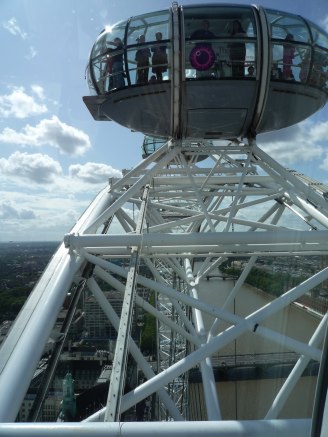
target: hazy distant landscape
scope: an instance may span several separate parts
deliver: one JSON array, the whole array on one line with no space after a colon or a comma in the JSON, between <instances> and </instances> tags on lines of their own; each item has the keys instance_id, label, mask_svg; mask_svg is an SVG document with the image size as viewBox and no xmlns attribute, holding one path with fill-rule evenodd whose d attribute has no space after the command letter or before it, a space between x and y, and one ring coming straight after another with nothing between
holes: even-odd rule
<instances>
[{"instance_id":1,"label":"hazy distant landscape","mask_svg":"<svg viewBox=\"0 0 328 437\"><path fill-rule=\"evenodd\" d=\"M0 243L0 324L5 320L14 320L20 309L47 265L58 246L60 242L11 242L7 243Z\"/></svg>"},{"instance_id":2,"label":"hazy distant landscape","mask_svg":"<svg viewBox=\"0 0 328 437\"><path fill-rule=\"evenodd\" d=\"M9 242L0 244L0 324L5 320L14 320L22 306L45 269L52 256L61 242ZM256 264L248 276L246 282L275 296L280 295L288 289L295 286L323 268L323 258L319 256L302 257L275 257L259 258ZM241 274L245 260L239 260L235 259L234 263L223 263L219 270L236 278ZM320 311L326 309L327 303L328 285L326 282L313 291L316 302L320 294Z\"/></svg>"}]
</instances>

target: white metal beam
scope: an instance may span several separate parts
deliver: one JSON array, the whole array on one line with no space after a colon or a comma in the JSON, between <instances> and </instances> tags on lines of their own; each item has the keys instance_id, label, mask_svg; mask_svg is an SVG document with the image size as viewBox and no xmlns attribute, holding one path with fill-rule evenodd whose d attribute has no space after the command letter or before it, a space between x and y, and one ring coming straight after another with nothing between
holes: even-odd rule
<instances>
[{"instance_id":1,"label":"white metal beam","mask_svg":"<svg viewBox=\"0 0 328 437\"><path fill-rule=\"evenodd\" d=\"M286 402L293 389L306 368L311 358L305 355L301 355L290 374L288 376L283 385L279 391L267 413L264 419L276 419ZM315 332L311 338L309 342L309 346L319 347L323 340L325 335L328 316L328 312L321 320Z\"/></svg>"},{"instance_id":2,"label":"white metal beam","mask_svg":"<svg viewBox=\"0 0 328 437\"><path fill-rule=\"evenodd\" d=\"M200 368L202 376L204 395L206 406L207 420L221 420L222 418L219 402L217 394L214 374L211 359L210 357L206 357L205 360L200 363ZM198 334L203 344L206 342L206 333L204 325L202 312L194 307L193 312L194 323ZM193 298L198 299L198 292L196 286L191 264L189 259L185 259L184 264L190 287L190 293Z\"/></svg>"},{"instance_id":3,"label":"white metal beam","mask_svg":"<svg viewBox=\"0 0 328 437\"><path fill-rule=\"evenodd\" d=\"M83 247L121 247L142 246L143 248L157 246L161 248L165 247L186 246L186 252L189 245L202 245L209 246L213 245L252 244L271 245L290 244L295 246L308 244L312 246L328 243L328 231L319 231L315 232L309 231L289 230L287 231L282 230L274 232L216 232L200 234L199 233L179 234L162 234L158 233L138 235L134 234L116 235L83 235L69 234L66 239L66 244L72 249L79 249Z\"/></svg>"},{"instance_id":4,"label":"white metal beam","mask_svg":"<svg viewBox=\"0 0 328 437\"><path fill-rule=\"evenodd\" d=\"M1 424L1 429L0 433L2 437L71 437L75 436L92 437L151 437L155 435L158 437L198 437L202 435L209 437L216 437L220 436L229 437L263 437L264 435L268 437L289 437L297 435L299 437L308 437L311 429L311 419L286 419L284 420L269 420L194 422L147 422L91 423L57 423L54 427L54 423L7 423Z\"/></svg>"},{"instance_id":5,"label":"white metal beam","mask_svg":"<svg viewBox=\"0 0 328 437\"><path fill-rule=\"evenodd\" d=\"M120 408L121 398L125 384L126 365L127 365L129 339L132 323L133 312L136 290L136 284L137 271L139 264L139 252L140 248L133 246L131 252L130 264L125 287L122 309L117 337L115 352L113 361L106 407L105 421L119 421L121 412ZM137 234L141 234L143 230L144 222L146 214L146 206L148 198L149 186L147 185L144 189L140 211L136 231Z\"/></svg>"},{"instance_id":6,"label":"white metal beam","mask_svg":"<svg viewBox=\"0 0 328 437\"><path fill-rule=\"evenodd\" d=\"M118 333L120 323L119 318L109 302L104 295L94 278L90 278L88 281L88 286L92 292L100 306L110 321L113 326ZM156 375L153 370L140 351L133 339L130 336L129 341L129 350L139 367L142 371L147 379L150 379ZM158 392L160 398L168 410L170 414L173 419L178 421L183 419L181 415L174 404L171 399L162 387Z\"/></svg>"}]
</instances>

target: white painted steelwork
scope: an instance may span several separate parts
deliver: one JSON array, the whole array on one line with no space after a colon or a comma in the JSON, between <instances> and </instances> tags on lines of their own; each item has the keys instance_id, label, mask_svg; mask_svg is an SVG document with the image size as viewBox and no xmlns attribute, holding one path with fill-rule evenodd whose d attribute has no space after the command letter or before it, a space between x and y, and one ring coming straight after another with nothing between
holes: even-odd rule
<instances>
[{"instance_id":1,"label":"white painted steelwork","mask_svg":"<svg viewBox=\"0 0 328 437\"><path fill-rule=\"evenodd\" d=\"M130 341L130 335L132 324L133 309L136 291L136 278L139 265L139 248L134 246L131 251L131 255L129 269L125 289L119 328L117 332L117 337L116 346L107 400L107 405L105 417L105 421L115 422L120 420L120 401L124 390L128 352L128 345ZM136 228L136 233L141 235L144 225L145 215L147 199L148 199L149 185L144 188L138 222Z\"/></svg>"},{"instance_id":2,"label":"white painted steelwork","mask_svg":"<svg viewBox=\"0 0 328 437\"><path fill-rule=\"evenodd\" d=\"M310 420L301 420L241 421L237 423L232 421L208 422L206 424L207 431L205 431L205 422L164 422L142 423L95 423L89 424L63 423L55 425L47 423L43 424L3 424L0 433L2 436L11 437L42 437L46 436L53 437L60 435L62 437L70 437L78 435L82 435L86 437L92 437L96 436L101 437L115 436L130 437L149 437L155 434L159 437L164 437L177 435L183 437L198 437L205 434L210 437L216 437L219 435L230 437L237 437L241 435L256 437L270 436L289 437L294 433L300 437L308 437L311 425Z\"/></svg>"},{"instance_id":3,"label":"white painted steelwork","mask_svg":"<svg viewBox=\"0 0 328 437\"><path fill-rule=\"evenodd\" d=\"M266 323L271 317L286 310L299 298L306 295L328 278L328 268L315 272L300 284L247 314L236 314L230 307L236 298L241 298L245 281L260 256L269 259L278 254L283 257L327 254L328 226L328 207L323 195L269 157L255 144L233 143L205 148L208 159L201 162L191 159L200 151L187 149L180 143L170 142L140 163L134 169L102 191L65 239L21 313L1 350L0 399L1 422L14 422L43 348L64 298L76 278L80 279L85 264L93 265L93 275L87 281L88 287L115 328L119 329L120 320L105 297L100 285L102 281L121 293L125 292L129 269L112 262L112 258L130 257L132 247L137 248L140 260L147 266L151 278L139 272L135 277L137 295L126 305L129 311L133 309L132 302L158 320L166 337L182 347L181 353L167 355L168 360L161 372L152 369L136 343L131 339L120 344L126 353L129 349L146 380L122 396L117 389L119 414L129 411L137 403L155 393L171 421L160 426L157 422L144 424L93 423L104 421L105 408L87 418L80 424L38 424L33 428L26 424L8 424L0 427L0 435L28 435L33 431L35 436L47 432L62 435L80 430L95 435L120 429L121 435L173 434L204 435L261 435L279 430L279 435L309 435L310 419L275 421L289 401L291 392L311 359L319 363L327 317L316 316L320 322L306 342ZM230 422L224 419L224 401L215 381L215 364L222 350L246 334L295 353L298 359L281 389L271 400L271 405L260 420ZM185 422L181 429L177 422L189 419L190 411L184 407L182 412L177 407L177 398L188 395L187 384L174 398L165 390L174 380L187 382L189 370L199 367L205 394L207 422ZM218 269L223 262L237 257L246 260L242 273L237 282L229 281L230 290L224 303L218 305L214 294L210 303L203 299L209 284L217 283L218 291L223 280L215 277L225 275ZM139 288L153 290L166 305L167 313L147 302L138 293ZM142 192L149 183L148 203L142 202ZM209 316L212 322L208 328L203 322ZM105 223L106 234L99 233ZM138 226L138 220L143 220L144 226ZM180 390L177 383L172 391Z\"/></svg>"}]
</instances>

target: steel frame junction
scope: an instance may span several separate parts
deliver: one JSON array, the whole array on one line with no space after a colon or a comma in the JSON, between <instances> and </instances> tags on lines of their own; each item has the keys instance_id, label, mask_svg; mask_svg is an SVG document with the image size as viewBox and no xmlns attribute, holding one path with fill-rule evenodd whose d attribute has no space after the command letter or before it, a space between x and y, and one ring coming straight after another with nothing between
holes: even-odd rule
<instances>
[{"instance_id":1,"label":"steel frame junction","mask_svg":"<svg viewBox=\"0 0 328 437\"><path fill-rule=\"evenodd\" d=\"M322 362L327 316L322 314L308 341L302 341L266 324L270 317L283 311L328 279L328 268L322 267L299 284L278 295L248 314L239 314L231 309L231 303L238 297L242 299L243 287L251 270L259 258L328 255L328 208L324 190L283 167L263 151L255 142L223 141L216 144L203 140L184 143L170 140L119 179L113 179L96 197L61 244L19 315L1 350L0 365L0 436L78 435L93 436L111 435L134 436L156 435L161 436L223 435L236 436L290 435L306 436L310 434L312 418L281 418L280 413L289 401L291 393L310 361ZM81 423L15 423L16 417L64 300L71 287L82 282L87 293L92 294L118 333L107 405ZM295 364L279 390L273 397L264 415L246 420L226 420L222 398L215 380L215 361L223 350L247 333L253 337L281 345L297 357ZM158 369L153 369L131 336L131 323L135 306L139 307L157 319ZM227 279L230 289L223 303L218 305L215 294L208 301L204 296L209 278L214 278L217 294L223 282L220 266L236 258L241 259L242 271L239 278ZM156 422L121 422L121 415L156 392L159 408ZM190 413L188 373L196 368L201 376L205 412L202 421L193 420ZM128 353L133 357L145 379L124 395L124 385ZM123 295L122 316L116 314L100 286L104 282ZM140 288L149 290L157 297L152 305L139 292ZM145 265L150 274L142 275L139 270L141 264ZM114 263L114 259L127 260L126 265Z\"/></svg>"}]
</instances>

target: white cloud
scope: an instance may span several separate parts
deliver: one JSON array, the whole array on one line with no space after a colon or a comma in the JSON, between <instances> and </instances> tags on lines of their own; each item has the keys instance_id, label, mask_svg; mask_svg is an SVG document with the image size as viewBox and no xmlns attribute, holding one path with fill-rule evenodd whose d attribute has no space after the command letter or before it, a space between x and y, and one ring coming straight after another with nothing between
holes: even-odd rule
<instances>
[{"instance_id":1,"label":"white cloud","mask_svg":"<svg viewBox=\"0 0 328 437\"><path fill-rule=\"evenodd\" d=\"M34 96L28 95L23 87L17 87L13 88L10 94L4 95L0 95L0 116L7 118L12 117L22 119L32 116L39 115L44 113L48 111L48 110L45 104L37 101L38 99L43 100L43 91L42 87L33 84L32 88L32 92L37 95ZM38 90L37 94L34 90L33 87Z\"/></svg>"},{"instance_id":2,"label":"white cloud","mask_svg":"<svg viewBox=\"0 0 328 437\"><path fill-rule=\"evenodd\" d=\"M34 46L30 46L29 49L29 51L27 55L25 55L25 58L28 60L30 60L34 58L37 54L38 53Z\"/></svg>"},{"instance_id":3,"label":"white cloud","mask_svg":"<svg viewBox=\"0 0 328 437\"><path fill-rule=\"evenodd\" d=\"M314 159L322 157L324 150L324 144L327 140L328 136L328 122L323 122L315 123L307 120L289 128L271 133L258 135L258 145L275 159L283 165L289 165L291 164L310 161Z\"/></svg>"},{"instance_id":4,"label":"white cloud","mask_svg":"<svg viewBox=\"0 0 328 437\"><path fill-rule=\"evenodd\" d=\"M312 141L317 142L326 141L328 137L328 121L326 122L321 122L317 123L310 127L308 134L310 137Z\"/></svg>"},{"instance_id":5,"label":"white cloud","mask_svg":"<svg viewBox=\"0 0 328 437\"><path fill-rule=\"evenodd\" d=\"M16 240L17 241L36 241L61 240L66 233L70 231L75 222L86 208L89 202L70 197L57 191L56 192L28 190L27 192L12 191L0 191L0 241ZM0 187L4 186L0 183Z\"/></svg>"},{"instance_id":6,"label":"white cloud","mask_svg":"<svg viewBox=\"0 0 328 437\"><path fill-rule=\"evenodd\" d=\"M14 179L21 179L40 184L48 184L53 182L55 178L62 175L62 169L59 163L51 158L50 156L41 154L34 154L22 153L18 151L11 155L8 159L0 158L0 173L6 178L10 177Z\"/></svg>"},{"instance_id":7,"label":"white cloud","mask_svg":"<svg viewBox=\"0 0 328 437\"><path fill-rule=\"evenodd\" d=\"M25 40L27 37L27 33L21 29L17 22L16 18L12 17L12 18L5 22L3 22L3 28L10 32L12 35L17 36L17 35L21 37L21 38Z\"/></svg>"},{"instance_id":8,"label":"white cloud","mask_svg":"<svg viewBox=\"0 0 328 437\"><path fill-rule=\"evenodd\" d=\"M320 166L320 168L326 171L328 171L328 154L327 152ZM327 180L326 178L326 182L327 184Z\"/></svg>"},{"instance_id":9,"label":"white cloud","mask_svg":"<svg viewBox=\"0 0 328 437\"><path fill-rule=\"evenodd\" d=\"M14 219L31 220L36 218L36 217L32 209L21 209L15 205L11 204L13 203L9 201L2 201L0 204L0 220L9 220Z\"/></svg>"},{"instance_id":10,"label":"white cloud","mask_svg":"<svg viewBox=\"0 0 328 437\"><path fill-rule=\"evenodd\" d=\"M57 148L60 152L72 155L81 155L85 153L85 151L91 147L89 136L87 134L80 130L60 121L55 115L50 119L44 119L34 127L28 124L23 128L22 132L18 132L10 128L5 128L0 134L0 142L10 144L36 146L42 146L47 145Z\"/></svg>"},{"instance_id":11,"label":"white cloud","mask_svg":"<svg viewBox=\"0 0 328 437\"><path fill-rule=\"evenodd\" d=\"M32 92L41 100L44 100L45 98L44 91L43 87L40 86L36 84L32 84L31 87Z\"/></svg>"},{"instance_id":12,"label":"white cloud","mask_svg":"<svg viewBox=\"0 0 328 437\"><path fill-rule=\"evenodd\" d=\"M28 220L35 219L36 217L34 211L33 211L29 209L22 209L21 211L20 209L19 215L21 219Z\"/></svg>"},{"instance_id":13,"label":"white cloud","mask_svg":"<svg viewBox=\"0 0 328 437\"><path fill-rule=\"evenodd\" d=\"M69 173L70 177L77 178L84 182L94 184L102 183L107 182L109 178L113 177L118 178L122 177L122 173L118 170L108 165L96 163L89 162L83 165L79 164L71 165L69 168Z\"/></svg>"}]
</instances>

